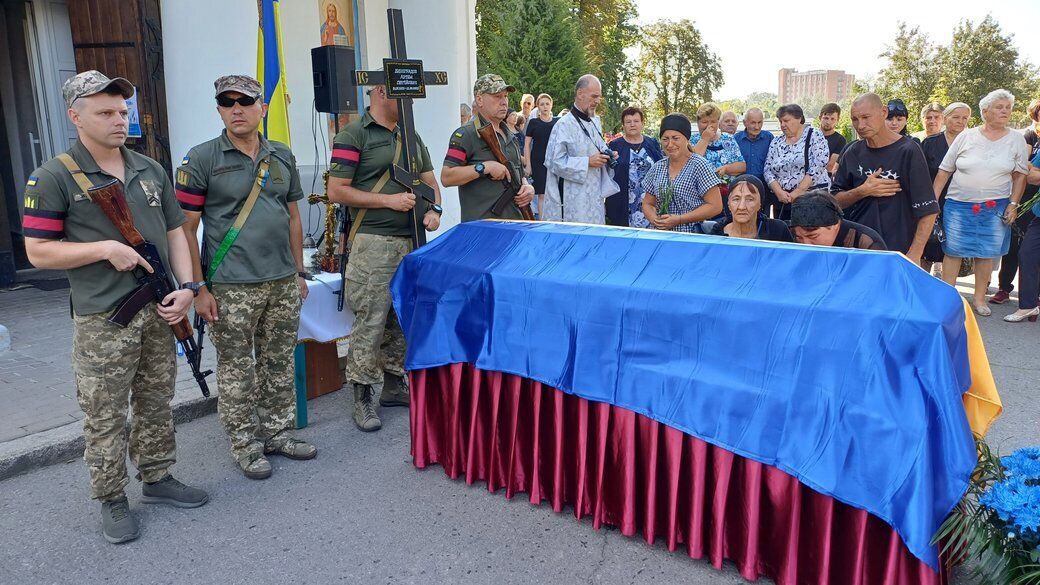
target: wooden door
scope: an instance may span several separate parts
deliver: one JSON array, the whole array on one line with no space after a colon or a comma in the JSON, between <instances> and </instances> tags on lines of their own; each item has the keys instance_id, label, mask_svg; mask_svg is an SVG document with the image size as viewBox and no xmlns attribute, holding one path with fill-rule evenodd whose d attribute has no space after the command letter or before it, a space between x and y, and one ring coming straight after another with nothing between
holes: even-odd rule
<instances>
[{"instance_id":1,"label":"wooden door","mask_svg":"<svg viewBox=\"0 0 1040 585\"><path fill-rule=\"evenodd\" d=\"M110 77L123 76L137 86L142 138L128 140L127 147L158 160L169 173L172 169L169 142L162 51L162 33L160 11L160 0L68 0L77 68L81 71L95 69Z\"/></svg>"}]
</instances>

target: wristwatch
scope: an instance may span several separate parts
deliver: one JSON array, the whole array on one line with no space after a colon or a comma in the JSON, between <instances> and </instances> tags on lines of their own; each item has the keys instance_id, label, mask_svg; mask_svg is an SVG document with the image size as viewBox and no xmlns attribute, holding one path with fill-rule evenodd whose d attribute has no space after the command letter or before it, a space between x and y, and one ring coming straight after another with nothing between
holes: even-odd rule
<instances>
[{"instance_id":1,"label":"wristwatch","mask_svg":"<svg viewBox=\"0 0 1040 585\"><path fill-rule=\"evenodd\" d=\"M298 271L297 273L298 277L303 278L306 280L311 280L314 278L306 271Z\"/></svg>"},{"instance_id":2,"label":"wristwatch","mask_svg":"<svg viewBox=\"0 0 1040 585\"><path fill-rule=\"evenodd\" d=\"M180 290L190 290L193 292L193 296L197 297L199 293L201 287L205 285L204 280L199 282L186 282L180 285Z\"/></svg>"},{"instance_id":3,"label":"wristwatch","mask_svg":"<svg viewBox=\"0 0 1040 585\"><path fill-rule=\"evenodd\" d=\"M475 166L474 164L474 169L478 174L479 176L483 176L485 172L485 166L483 162L478 162Z\"/></svg>"},{"instance_id":4,"label":"wristwatch","mask_svg":"<svg viewBox=\"0 0 1040 585\"><path fill-rule=\"evenodd\" d=\"M429 204L428 209L428 211L432 211L438 215L442 215L443 213L443 208L438 204L433 203L435 204Z\"/></svg>"}]
</instances>

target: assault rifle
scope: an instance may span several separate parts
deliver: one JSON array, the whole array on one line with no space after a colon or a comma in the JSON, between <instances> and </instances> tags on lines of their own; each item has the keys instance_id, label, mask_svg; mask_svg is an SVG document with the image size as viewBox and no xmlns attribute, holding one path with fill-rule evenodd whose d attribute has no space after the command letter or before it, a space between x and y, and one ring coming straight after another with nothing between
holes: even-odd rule
<instances>
[{"instance_id":1,"label":"assault rifle","mask_svg":"<svg viewBox=\"0 0 1040 585\"><path fill-rule=\"evenodd\" d=\"M520 170L510 163L501 147L495 127L491 124L486 124L478 129L478 134L487 145L498 162L507 168L507 178L502 180L505 185L502 195L496 201L490 210L496 215L500 216L505 209L513 200L523 185ZM530 204L519 207L523 219L531 221L535 219Z\"/></svg>"},{"instance_id":2,"label":"assault rifle","mask_svg":"<svg viewBox=\"0 0 1040 585\"><path fill-rule=\"evenodd\" d=\"M171 284L169 275L156 246L144 238L134 225L132 213L127 203L121 181L114 180L88 190L87 195L109 219L128 243L154 269L151 274L139 266L132 271L138 282L138 287L124 298L109 317L109 321L125 328L139 311L151 302L161 303L166 296L175 290ZM170 326L185 355L203 395L208 397L210 393L205 379L212 371L201 371L201 350L193 336L192 327L185 318Z\"/></svg>"},{"instance_id":3,"label":"assault rifle","mask_svg":"<svg viewBox=\"0 0 1040 585\"><path fill-rule=\"evenodd\" d=\"M338 265L341 282L340 290L336 294L338 295L337 306L337 311L342 312L344 306L346 291L345 271L349 258L350 249L349 235L352 225L349 209L345 205L341 207L342 216L339 233L340 235Z\"/></svg>"}]
</instances>

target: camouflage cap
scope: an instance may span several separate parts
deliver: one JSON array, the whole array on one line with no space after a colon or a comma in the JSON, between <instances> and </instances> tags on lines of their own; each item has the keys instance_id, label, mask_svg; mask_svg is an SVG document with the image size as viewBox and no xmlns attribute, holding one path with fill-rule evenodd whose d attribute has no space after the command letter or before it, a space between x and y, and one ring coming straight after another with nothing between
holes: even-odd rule
<instances>
[{"instance_id":1,"label":"camouflage cap","mask_svg":"<svg viewBox=\"0 0 1040 585\"><path fill-rule=\"evenodd\" d=\"M513 86L506 84L502 77L496 74L485 74L477 79L473 87L474 96L482 94L491 94L498 93L502 91L506 91L511 93L516 90Z\"/></svg>"},{"instance_id":2,"label":"camouflage cap","mask_svg":"<svg viewBox=\"0 0 1040 585\"><path fill-rule=\"evenodd\" d=\"M65 81L62 87L62 92L67 107L71 107L77 99L94 95L103 91L113 85L117 88L124 99L130 98L135 92L134 86L127 79L119 77L111 79L100 72L95 70L89 70L78 74Z\"/></svg>"},{"instance_id":3,"label":"camouflage cap","mask_svg":"<svg viewBox=\"0 0 1040 585\"><path fill-rule=\"evenodd\" d=\"M255 98L259 98L263 95L263 91L259 82L252 77L245 75L229 75L218 78L214 83L216 96L229 91L234 91Z\"/></svg>"}]
</instances>

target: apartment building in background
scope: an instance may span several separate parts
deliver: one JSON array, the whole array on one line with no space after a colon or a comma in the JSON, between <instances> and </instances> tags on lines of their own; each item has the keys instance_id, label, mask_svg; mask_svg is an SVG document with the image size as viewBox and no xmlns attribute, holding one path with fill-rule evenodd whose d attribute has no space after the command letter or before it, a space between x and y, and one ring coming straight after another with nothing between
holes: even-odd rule
<instances>
[{"instance_id":1,"label":"apartment building in background","mask_svg":"<svg viewBox=\"0 0 1040 585\"><path fill-rule=\"evenodd\" d=\"M855 77L851 74L847 74L841 70L815 70L799 72L792 68L779 69L778 78L778 99L781 104L796 102L803 99L821 97L827 101L838 102L852 94Z\"/></svg>"}]
</instances>

